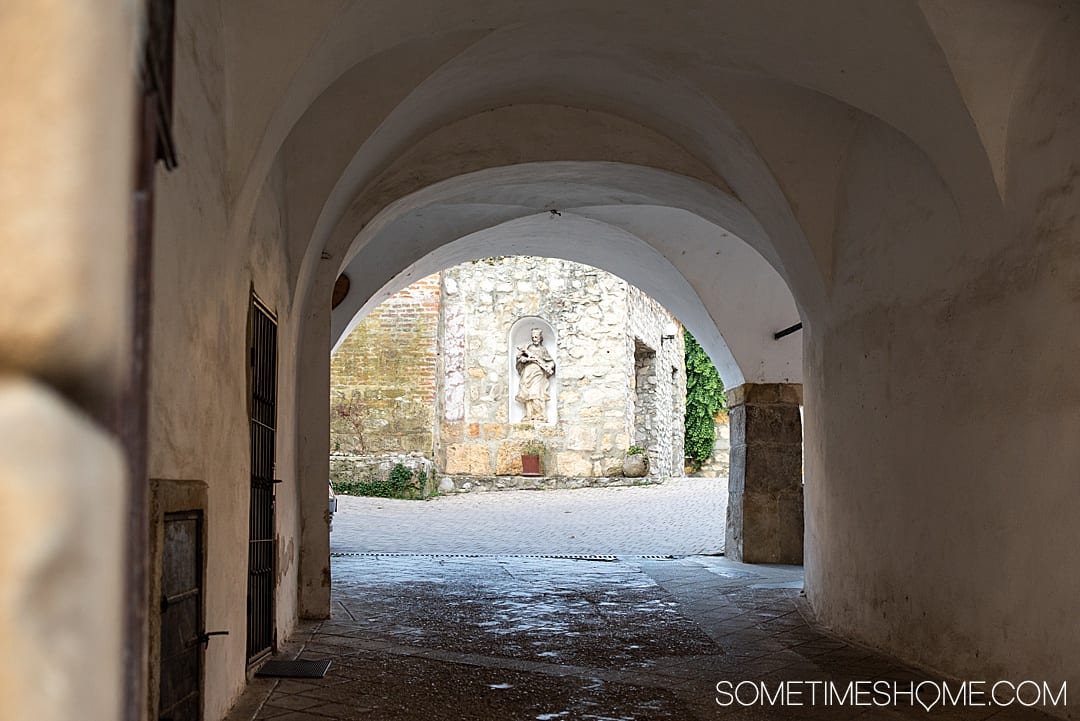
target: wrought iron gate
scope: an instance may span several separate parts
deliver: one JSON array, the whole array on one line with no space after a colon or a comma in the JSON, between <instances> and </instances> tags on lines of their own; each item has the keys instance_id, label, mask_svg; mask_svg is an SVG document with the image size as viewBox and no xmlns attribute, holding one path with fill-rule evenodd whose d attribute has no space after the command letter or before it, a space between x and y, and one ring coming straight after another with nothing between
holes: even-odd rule
<instances>
[{"instance_id":1,"label":"wrought iron gate","mask_svg":"<svg viewBox=\"0 0 1080 721\"><path fill-rule=\"evenodd\" d=\"M272 315L257 299L253 299L251 316L250 379L251 481L250 506L249 562L247 621L247 655L249 663L272 651L274 640L274 612L275 520L274 479L276 435L277 347L277 325Z\"/></svg>"},{"instance_id":2,"label":"wrought iron gate","mask_svg":"<svg viewBox=\"0 0 1080 721\"><path fill-rule=\"evenodd\" d=\"M200 721L201 717L202 660L203 656L202 586L203 570L202 535L202 512L194 511L165 514L162 566L161 615L161 649L159 721Z\"/></svg>"}]
</instances>

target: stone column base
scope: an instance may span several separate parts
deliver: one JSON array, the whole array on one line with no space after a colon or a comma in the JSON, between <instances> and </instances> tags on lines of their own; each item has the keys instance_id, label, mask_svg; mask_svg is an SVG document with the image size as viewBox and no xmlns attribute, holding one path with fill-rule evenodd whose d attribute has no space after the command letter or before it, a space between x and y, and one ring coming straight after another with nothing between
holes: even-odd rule
<instances>
[{"instance_id":1,"label":"stone column base","mask_svg":"<svg viewBox=\"0 0 1080 721\"><path fill-rule=\"evenodd\" d=\"M726 530L726 556L740 562L799 564L803 563L803 546L802 435L800 409L802 390L800 384L745 384L727 391L731 436L729 495Z\"/></svg>"}]
</instances>

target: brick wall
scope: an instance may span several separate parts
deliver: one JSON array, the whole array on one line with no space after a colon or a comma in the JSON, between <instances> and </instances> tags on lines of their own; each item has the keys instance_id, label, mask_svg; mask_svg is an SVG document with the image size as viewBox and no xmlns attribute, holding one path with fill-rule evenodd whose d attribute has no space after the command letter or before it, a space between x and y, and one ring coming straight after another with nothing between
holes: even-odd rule
<instances>
[{"instance_id":1,"label":"brick wall","mask_svg":"<svg viewBox=\"0 0 1080 721\"><path fill-rule=\"evenodd\" d=\"M333 356L331 363L331 450L355 453L433 452L435 394L438 363L438 332L442 276L435 274L419 281L380 304L352 331Z\"/></svg>"}]
</instances>

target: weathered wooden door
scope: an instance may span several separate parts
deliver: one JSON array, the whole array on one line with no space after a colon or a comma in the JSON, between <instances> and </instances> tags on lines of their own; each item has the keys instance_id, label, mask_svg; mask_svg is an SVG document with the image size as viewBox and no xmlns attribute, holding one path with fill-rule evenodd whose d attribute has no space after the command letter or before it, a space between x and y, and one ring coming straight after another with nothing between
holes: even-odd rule
<instances>
[{"instance_id":1,"label":"weathered wooden door","mask_svg":"<svg viewBox=\"0 0 1080 721\"><path fill-rule=\"evenodd\" d=\"M202 706L202 663L204 647L202 609L203 560L202 543L202 511L165 514L162 567L160 696L158 720L163 721L200 721Z\"/></svg>"},{"instance_id":2,"label":"weathered wooden door","mask_svg":"<svg viewBox=\"0 0 1080 721\"><path fill-rule=\"evenodd\" d=\"M274 480L276 437L277 343L277 324L269 310L254 298L251 315L250 385L251 478L247 626L247 655L249 664L273 650L274 636L275 506L274 493Z\"/></svg>"}]
</instances>

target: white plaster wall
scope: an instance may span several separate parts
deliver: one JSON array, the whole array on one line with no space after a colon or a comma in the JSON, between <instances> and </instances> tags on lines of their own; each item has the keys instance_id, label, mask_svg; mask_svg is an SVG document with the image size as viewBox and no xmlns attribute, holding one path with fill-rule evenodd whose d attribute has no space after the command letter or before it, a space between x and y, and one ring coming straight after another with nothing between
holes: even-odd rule
<instances>
[{"instance_id":1,"label":"white plaster wall","mask_svg":"<svg viewBox=\"0 0 1080 721\"><path fill-rule=\"evenodd\" d=\"M792 126L812 95L838 98L830 117L815 128L842 128L853 107L887 119L926 146L951 183L959 176L965 196L984 191L987 179L963 178L956 168L978 161L981 148L962 97L917 2L876 6L836 1L823 8L779 2L717 2L706 8L678 3L663 12L648 3L554 3L481 2L432 6L420 0L407 3L340 3L310 13L279 8L267 15L250 3L231 4L224 18L230 29L230 55L245 102L237 106L233 134L241 196L248 198L291 131L301 131L309 105L336 92L335 84L364 78L368 91L338 96L354 109L339 108L337 118L363 117L364 128L382 122L377 139L329 205L319 236L331 227L351 191L372 179L358 177L401 155L409 144L453 120L510 102L526 102L540 98L629 116L668 135L722 172L794 260L801 250L784 235L798 235L798 228L778 218L784 202L760 166L752 170L754 145L767 154L780 142L786 151L771 158L772 170L802 177L784 189L804 197L830 185L814 182L814 165L836 166L835 157L817 156L815 143L792 143ZM745 82L727 105L740 112L754 98L759 106L755 121L771 112L770 122L748 142L714 105L731 75ZM827 231L829 215L795 199L795 209L826 219L816 230ZM325 198L326 180L312 184L316 198ZM407 62L384 64L388 55L404 52ZM333 162L325 172L341 176L341 167ZM724 43L716 43L716 28L724 28ZM823 231L814 240L818 245L829 238ZM796 90L804 97L789 103Z\"/></svg>"},{"instance_id":2,"label":"white plaster wall","mask_svg":"<svg viewBox=\"0 0 1080 721\"><path fill-rule=\"evenodd\" d=\"M189 8L183 59L189 96L200 94L184 65L198 67L206 99L177 111L210 165L171 211L174 248L158 264L169 299L186 304L154 312L174 340L154 357L168 377L155 424L162 468L237 475L231 430L239 413L215 411L196 391L184 398L180 386L210 391L218 404L236 404L243 388L216 375L237 365L228 342L238 327L234 293L216 275L231 271L206 244L246 248L259 197L280 156L298 161L289 190L292 273L303 318L299 436L310 435L299 462L319 484L327 449L318 447L325 418L325 347L342 329L326 310L328 289L354 239L368 298L449 242L546 209L549 192L534 193L526 208L477 209L497 195L475 195L453 214L436 214L375 252L360 232L385 205L437 179L402 166L374 198L362 196L384 170L443 126L508 103L569 104L621 116L666 137L693 157L679 159L693 178L718 173L763 232L756 249L794 290L806 318L809 590L821 613L846 633L951 672L1073 673L1080 665L1065 600L1077 597L1076 576L1057 572L1076 565L1075 418L1076 195L1075 86L1075 17L1032 20L985 3L727 2L659 9L646 3L521 3L500 1L449 4L336 2L311 12L250 2ZM699 330L719 327L724 304L661 252ZM226 85L243 100L230 106L229 136L193 121L206 106L221 114ZM717 329L711 340L730 377L751 377ZM711 196L693 209L641 192L642 205L681 207L725 228L706 212L724 204ZM326 594L325 558L314 552L304 590ZM477 157L487 167L517 163L516 149L500 147ZM213 48L219 19L227 24L229 78ZM585 145L574 159L555 151L528 160L619 159ZM979 52L994 53L1009 75L975 73ZM578 209L604 206L576 186L568 196ZM392 51L424 62L365 66ZM471 145L439 147L467 168ZM183 424L206 426L206 443L194 444ZM452 230L425 247L417 240L443 224ZM370 84L369 95L351 94L337 81ZM698 256L692 264L706 280L715 263ZM207 8L199 34L189 32L197 8ZM609 183L601 187L621 204L629 194ZM233 213L220 212L221 197L238 197ZM1030 3L1064 13L1070 4ZM216 166L228 147L229 175ZM337 99L305 116L313 101ZM471 250L491 254L490 237ZM437 168L448 155L425 156Z\"/></svg>"},{"instance_id":3,"label":"white plaster wall","mask_svg":"<svg viewBox=\"0 0 1080 721\"><path fill-rule=\"evenodd\" d=\"M801 378L801 348L796 337L775 341L772 333L797 321L800 313L782 277L746 242L765 243L764 231L736 200L691 178L612 163L527 164L476 173L431 187L393 204L366 227L356 245L365 252L345 263L354 288L333 314L333 333L339 340L366 310L414 280L448 265L496 254L528 253L569 259L600 267L624 278L658 300L686 324L712 358L729 388L745 382L798 382Z\"/></svg>"},{"instance_id":4,"label":"white plaster wall","mask_svg":"<svg viewBox=\"0 0 1080 721\"><path fill-rule=\"evenodd\" d=\"M298 519L295 480L294 428L295 324L287 280L280 170L274 172L260 196L246 242L227 243L229 211L225 161L225 84L220 17L216 1L178 3L175 135L180 165L174 172L158 171L155 222L154 279L151 352L152 358L149 443L151 478L205 480L208 484L205 619L207 629L230 631L228 637L215 637L207 648L204 705L207 718L220 718L244 687L250 469L247 332L250 294L253 288L279 317L277 476L284 482L277 487L278 562L277 631L283 639L295 624Z\"/></svg>"},{"instance_id":5,"label":"white plaster wall","mask_svg":"<svg viewBox=\"0 0 1080 721\"><path fill-rule=\"evenodd\" d=\"M1080 594L1080 500L1075 479L1080 460L1080 386L1074 364L1080 353L1080 245L1080 102L1073 70L1080 66L1080 38L1075 21L1048 37L1012 114L1005 214L988 206L983 211L989 225L962 213L925 155L903 137L875 122L862 123L849 155L836 242L836 282L829 315L807 342L807 590L822 620L844 633L961 678L1001 678L1080 683L1080 631L1075 619L1075 600ZM1075 709L1055 709L1074 718Z\"/></svg>"}]
</instances>

